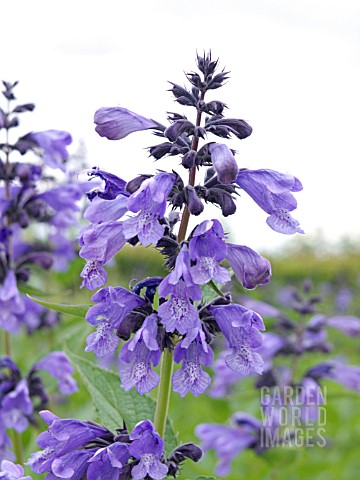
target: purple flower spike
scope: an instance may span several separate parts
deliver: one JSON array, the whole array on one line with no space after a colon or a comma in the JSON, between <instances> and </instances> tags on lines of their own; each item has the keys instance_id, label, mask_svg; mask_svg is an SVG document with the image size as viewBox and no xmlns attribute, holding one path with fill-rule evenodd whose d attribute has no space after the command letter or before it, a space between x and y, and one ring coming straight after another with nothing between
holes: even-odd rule
<instances>
[{"instance_id":1,"label":"purple flower spike","mask_svg":"<svg viewBox=\"0 0 360 480\"><path fill-rule=\"evenodd\" d=\"M225 357L225 361L228 367L235 371L244 375L248 375L253 372L261 374L263 370L264 362L259 354L254 350L262 345L262 337L258 329L264 329L264 325L260 316L253 312L239 305L227 305L223 306L212 306L209 310L214 315L215 319L227 340L231 349L231 353Z\"/></svg>"},{"instance_id":2,"label":"purple flower spike","mask_svg":"<svg viewBox=\"0 0 360 480\"><path fill-rule=\"evenodd\" d=\"M124 138L131 133L158 127L158 123L121 107L105 107L95 111L94 122L96 125L95 131L102 137L106 137L110 140L118 140Z\"/></svg>"},{"instance_id":3,"label":"purple flower spike","mask_svg":"<svg viewBox=\"0 0 360 480\"><path fill-rule=\"evenodd\" d=\"M161 355L160 348L156 340L157 332L157 315L153 314L145 319L142 327L138 330L133 339L126 343L122 348L119 357L123 362L120 366L120 372L121 384L124 389L128 391L135 386L138 392L142 395L148 392L157 386L159 382L159 375L151 369L151 363L155 366L159 363Z\"/></svg>"},{"instance_id":4,"label":"purple flower spike","mask_svg":"<svg viewBox=\"0 0 360 480\"><path fill-rule=\"evenodd\" d=\"M17 465L7 460L3 460L1 463L0 470L0 479L3 480L32 480L30 476L24 476L24 470L22 466L18 464Z\"/></svg>"},{"instance_id":5,"label":"purple flower spike","mask_svg":"<svg viewBox=\"0 0 360 480\"><path fill-rule=\"evenodd\" d=\"M139 423L135 426L133 431L130 435L130 439L133 440L129 447L129 451L134 458L141 461L137 465L132 468L131 475L133 480L141 480L148 477L154 480L161 480L167 476L168 471L168 467L160 461L164 451L164 443L162 439L157 433L153 425L148 419Z\"/></svg>"},{"instance_id":6,"label":"purple flower spike","mask_svg":"<svg viewBox=\"0 0 360 480\"><path fill-rule=\"evenodd\" d=\"M181 368L173 373L172 382L174 391L178 393L183 397L190 391L195 396L202 394L209 386L211 382L210 376L201 369L201 362L206 366L212 365L213 361L213 353L210 346L205 342L205 336L203 332L195 329L198 332L194 340L190 344L187 337L181 343L176 346L174 353L174 361L177 363L183 362Z\"/></svg>"},{"instance_id":7,"label":"purple flower spike","mask_svg":"<svg viewBox=\"0 0 360 480\"><path fill-rule=\"evenodd\" d=\"M211 160L217 174L218 180L222 183L227 184L231 184L236 180L239 170L237 163L230 149L225 144L217 143L213 143L209 145L209 149L211 156Z\"/></svg>"},{"instance_id":8,"label":"purple flower spike","mask_svg":"<svg viewBox=\"0 0 360 480\"><path fill-rule=\"evenodd\" d=\"M69 157L66 148L73 141L71 136L67 131L52 130L46 130L48 131L37 132L26 135L26 139L34 142L44 151L44 162L49 166L53 168L58 168L65 172L64 161Z\"/></svg>"},{"instance_id":9,"label":"purple flower spike","mask_svg":"<svg viewBox=\"0 0 360 480\"><path fill-rule=\"evenodd\" d=\"M304 233L299 226L299 222L291 217L290 212L297 208L297 202L291 192L297 192L302 190L302 186L299 180L295 177L288 174L284 174L271 170L259 169L261 170L245 170L240 171L236 179L236 183L267 213L270 215L267 220L268 225L274 230L280 233L287 234Z\"/></svg>"},{"instance_id":10,"label":"purple flower spike","mask_svg":"<svg viewBox=\"0 0 360 480\"><path fill-rule=\"evenodd\" d=\"M35 368L40 370L44 370L48 372L54 377L58 380L58 387L61 393L68 395L73 393L78 390L77 384L75 380L70 376L75 372L69 361L65 353L61 351L56 352L52 352L41 359L35 366Z\"/></svg>"},{"instance_id":11,"label":"purple flower spike","mask_svg":"<svg viewBox=\"0 0 360 480\"><path fill-rule=\"evenodd\" d=\"M238 278L243 287L247 289L253 289L259 285L265 285L270 281L271 271L271 265L269 261L250 248L245 246L241 246L227 243L228 251L226 257L237 278Z\"/></svg>"}]
</instances>

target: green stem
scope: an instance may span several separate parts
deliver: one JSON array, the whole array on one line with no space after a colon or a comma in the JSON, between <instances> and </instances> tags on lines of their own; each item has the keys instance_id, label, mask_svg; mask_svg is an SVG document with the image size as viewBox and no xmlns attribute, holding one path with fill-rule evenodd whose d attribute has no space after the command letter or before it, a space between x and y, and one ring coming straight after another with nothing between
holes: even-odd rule
<instances>
[{"instance_id":1,"label":"green stem","mask_svg":"<svg viewBox=\"0 0 360 480\"><path fill-rule=\"evenodd\" d=\"M4 351L6 356L11 357L11 337L9 332L4 330L3 332L4 346Z\"/></svg>"},{"instance_id":2,"label":"green stem","mask_svg":"<svg viewBox=\"0 0 360 480\"><path fill-rule=\"evenodd\" d=\"M163 438L164 438L166 422L169 407L171 391L171 378L173 367L173 352L165 349L162 356L160 371L160 381L158 389L158 393L156 407L154 423L155 428L158 434Z\"/></svg>"},{"instance_id":3,"label":"green stem","mask_svg":"<svg viewBox=\"0 0 360 480\"><path fill-rule=\"evenodd\" d=\"M17 465L18 464L23 465L24 461L23 454L22 437L21 434L13 430L13 436L12 434L13 442L13 448L15 455Z\"/></svg>"}]
</instances>

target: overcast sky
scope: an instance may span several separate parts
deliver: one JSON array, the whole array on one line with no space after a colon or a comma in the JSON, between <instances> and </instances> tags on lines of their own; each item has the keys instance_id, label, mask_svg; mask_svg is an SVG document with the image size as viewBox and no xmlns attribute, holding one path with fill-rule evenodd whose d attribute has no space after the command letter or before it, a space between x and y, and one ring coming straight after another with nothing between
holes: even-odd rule
<instances>
[{"instance_id":1,"label":"overcast sky","mask_svg":"<svg viewBox=\"0 0 360 480\"><path fill-rule=\"evenodd\" d=\"M303 182L304 190L296 195L298 207L294 214L310 239L316 239L321 231L332 242L347 234L360 237L359 207L360 149L360 2L356 0L171 0L119 0L7 1L1 0L0 52L1 78L10 81L19 80L18 99L23 102L34 102L37 107L34 113L22 116L22 133L56 128L70 131L74 139L74 151L80 140L85 142L89 166L98 165L128 180L138 173L145 173L156 168L177 168L176 159L153 163L143 148L158 143L149 131L137 133L121 141L111 142L98 136L94 131L93 114L99 107L120 105L164 123L167 110L192 115L187 108L174 103L168 89L167 79L185 85L184 72L194 68L196 51L210 50L231 73L228 85L214 93L214 97L228 103L228 116L244 119L253 126L253 134L247 139L230 141L229 145L238 151L238 166L254 169L267 168L294 174ZM236 241L254 248L275 250L295 240L272 231L265 223L266 215L244 195L238 199L238 212L227 222L236 232Z\"/></svg>"}]
</instances>

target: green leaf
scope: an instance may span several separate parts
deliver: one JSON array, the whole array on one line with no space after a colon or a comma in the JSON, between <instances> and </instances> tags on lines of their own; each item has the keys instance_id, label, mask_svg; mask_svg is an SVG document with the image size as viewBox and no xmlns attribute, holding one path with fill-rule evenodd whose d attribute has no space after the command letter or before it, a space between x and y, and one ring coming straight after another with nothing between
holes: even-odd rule
<instances>
[{"instance_id":1,"label":"green leaf","mask_svg":"<svg viewBox=\"0 0 360 480\"><path fill-rule=\"evenodd\" d=\"M202 300L204 304L208 304L209 303L216 298L223 295L222 291L221 293L220 285L218 285L215 281L211 280L210 282L202 286Z\"/></svg>"},{"instance_id":2,"label":"green leaf","mask_svg":"<svg viewBox=\"0 0 360 480\"><path fill-rule=\"evenodd\" d=\"M45 307L59 312L83 318L85 317L88 310L92 305L91 304L87 305L71 305L52 303L37 299L29 295L26 295L29 299Z\"/></svg>"},{"instance_id":3,"label":"green leaf","mask_svg":"<svg viewBox=\"0 0 360 480\"><path fill-rule=\"evenodd\" d=\"M199 476L194 480L216 480L216 477L210 476L212 477L208 476Z\"/></svg>"},{"instance_id":4,"label":"green leaf","mask_svg":"<svg viewBox=\"0 0 360 480\"><path fill-rule=\"evenodd\" d=\"M43 292L35 287L32 286L26 283L18 283L17 286L18 289L21 293L31 295L42 296L46 296L57 295L57 293L47 293Z\"/></svg>"},{"instance_id":5,"label":"green leaf","mask_svg":"<svg viewBox=\"0 0 360 480\"><path fill-rule=\"evenodd\" d=\"M141 396L136 392L132 390L128 392L124 391L120 386L119 376L113 372L103 369L89 361L67 350L66 351L68 356L90 394L97 414L102 424L113 431L121 427L124 420L130 432L139 421L147 419L153 420L155 412L156 403L153 399L146 395ZM170 421L168 418L165 433L165 449L168 454L177 447L177 440Z\"/></svg>"}]
</instances>

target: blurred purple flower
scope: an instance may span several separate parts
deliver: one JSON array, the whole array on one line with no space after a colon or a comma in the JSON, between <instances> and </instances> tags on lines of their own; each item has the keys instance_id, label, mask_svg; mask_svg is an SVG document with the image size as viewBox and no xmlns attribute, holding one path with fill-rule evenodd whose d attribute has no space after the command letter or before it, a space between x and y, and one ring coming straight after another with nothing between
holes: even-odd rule
<instances>
[{"instance_id":1,"label":"blurred purple flower","mask_svg":"<svg viewBox=\"0 0 360 480\"><path fill-rule=\"evenodd\" d=\"M68 396L78 390L77 383L72 377L74 370L69 361L65 353L61 351L55 351L48 354L35 364L34 368L37 370L45 370L58 380L58 387L60 392Z\"/></svg>"},{"instance_id":2,"label":"blurred purple flower","mask_svg":"<svg viewBox=\"0 0 360 480\"><path fill-rule=\"evenodd\" d=\"M48 131L37 132L33 132L25 136L27 140L35 142L43 151L43 161L49 166L53 168L58 168L65 172L65 166L64 162L68 157L68 153L66 148L72 141L72 137L68 132L56 130L46 130Z\"/></svg>"},{"instance_id":3,"label":"blurred purple flower","mask_svg":"<svg viewBox=\"0 0 360 480\"><path fill-rule=\"evenodd\" d=\"M32 480L30 476L24 476L24 470L22 466L18 464L15 464L7 460L3 460L1 463L0 470L0 480Z\"/></svg>"}]
</instances>

